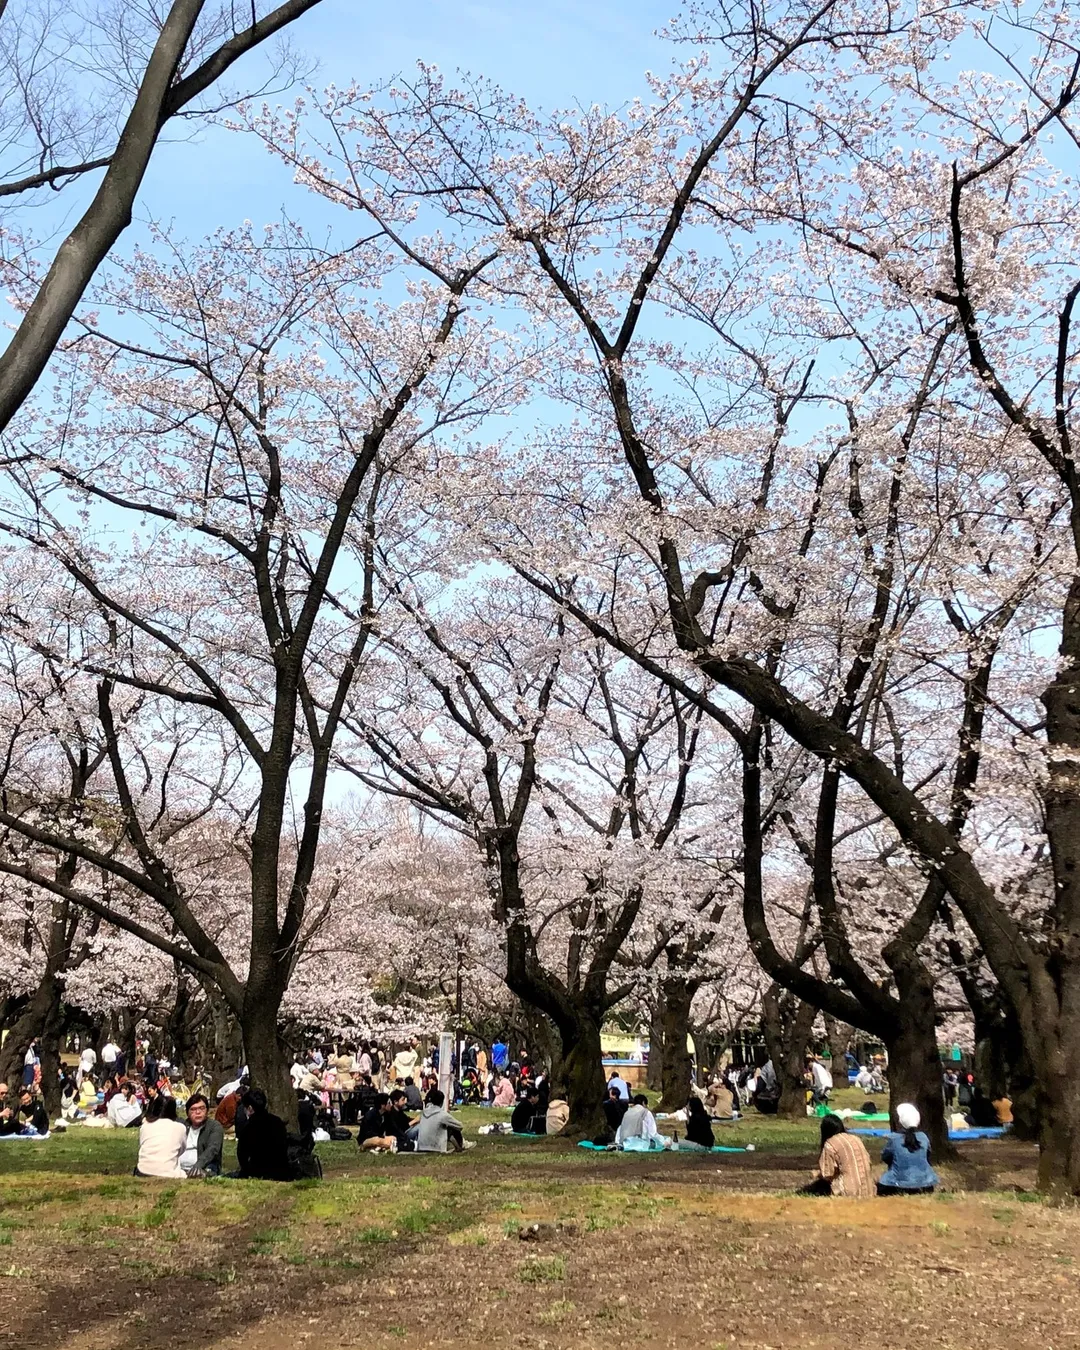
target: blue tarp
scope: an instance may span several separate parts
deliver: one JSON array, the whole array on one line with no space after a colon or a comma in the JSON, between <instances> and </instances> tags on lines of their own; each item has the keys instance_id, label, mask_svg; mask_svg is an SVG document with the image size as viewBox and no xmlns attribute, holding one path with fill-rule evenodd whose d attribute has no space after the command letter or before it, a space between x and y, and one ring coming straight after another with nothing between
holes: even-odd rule
<instances>
[{"instance_id":1,"label":"blue tarp","mask_svg":"<svg viewBox=\"0 0 1080 1350\"><path fill-rule=\"evenodd\" d=\"M745 1152L746 1148L715 1145L710 1151L714 1153L740 1153ZM596 1151L609 1151L610 1146L596 1144L590 1141L581 1141L577 1146ZM672 1152L678 1152L678 1150L656 1149L646 1151L658 1154ZM695 1150L684 1150L684 1156L692 1156Z\"/></svg>"},{"instance_id":2,"label":"blue tarp","mask_svg":"<svg viewBox=\"0 0 1080 1350\"><path fill-rule=\"evenodd\" d=\"M949 1130L949 1141L959 1141L992 1138L999 1138L1008 1133L1007 1127L984 1127L982 1128L972 1128L960 1131ZM848 1131L853 1134L870 1137L886 1137L892 1132L886 1129L866 1128L857 1128Z\"/></svg>"}]
</instances>

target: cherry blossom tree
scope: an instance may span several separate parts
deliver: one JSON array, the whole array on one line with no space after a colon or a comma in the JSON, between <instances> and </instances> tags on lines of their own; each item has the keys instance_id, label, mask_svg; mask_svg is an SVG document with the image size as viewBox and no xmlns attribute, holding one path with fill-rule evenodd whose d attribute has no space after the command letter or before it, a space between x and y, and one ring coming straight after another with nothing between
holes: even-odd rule
<instances>
[{"instance_id":1,"label":"cherry blossom tree","mask_svg":"<svg viewBox=\"0 0 1080 1350\"><path fill-rule=\"evenodd\" d=\"M877 1000L846 949L834 897L842 779L876 812L923 877L891 950L911 983L893 1007L930 1006L921 947L947 902L964 917L1015 1016L1039 1087L1043 1186L1080 1190L1080 1124L1074 1091L1080 1052L1067 1010L1075 999L1075 819L1073 695L1075 554L1071 468L1072 289L1072 205L1064 167L1048 159L1052 133L1071 139L1078 45L1071 18L1047 7L1022 20L1003 10L860 10L826 9L761 26L733 9L707 11L691 36L722 58L718 72L695 58L623 115L592 109L542 118L483 83L452 91L431 71L396 89L392 102L352 107L375 143L362 167L398 194L441 205L447 226L500 251L490 280L558 337L561 358L544 391L573 411L523 453L517 477L536 486L516 519L504 509L492 534L503 556L582 627L704 706L688 672L713 682L707 715L725 726L735 697L753 710L746 745L747 875L753 877L758 792L770 738L808 750L821 763L812 855L824 950L840 994L830 1011L851 1021ZM1028 885L1040 917L1032 924L1007 883L1041 810L1025 810L996 861L979 851L997 808L974 791L989 744L995 781L1016 775L1021 758L1043 815L1054 885ZM993 71L952 81L943 60L960 37L982 43ZM567 595L566 579L608 579L600 606ZM1062 633L1061 666L1047 677L1038 633ZM609 582L616 555L634 579L618 597ZM919 1078L925 1083L933 1021L924 1020ZM665 617L668 644L655 640L657 613Z\"/></svg>"},{"instance_id":2,"label":"cherry blossom tree","mask_svg":"<svg viewBox=\"0 0 1080 1350\"><path fill-rule=\"evenodd\" d=\"M58 24L46 4L27 14L8 13L6 1L0 8L0 36L9 86L3 105L2 149L10 165L0 184L0 200L30 194L43 187L59 188L90 172L105 169L97 192L40 276L34 251L17 231L6 259L20 275L26 310L0 358L0 431L7 427L40 378L95 273L130 222L133 206L156 143L169 120L201 112L199 101L242 56L279 34L319 0L289 0L259 16L256 7L230 1L209 7L205 0L174 0L164 9L155 5L103 5L86 13L80 31Z\"/></svg>"},{"instance_id":3,"label":"cherry blossom tree","mask_svg":"<svg viewBox=\"0 0 1080 1350\"><path fill-rule=\"evenodd\" d=\"M20 784L23 807L0 811L0 823L25 845L0 858L0 870L43 886L151 943L213 983L242 1027L247 1061L280 1110L293 1110L277 1016L307 930L333 744L377 615L374 542L404 508L410 483L424 491L428 440L443 425L465 431L513 389L497 333L468 312L467 294L484 263L457 268L452 251L399 248L395 231L378 229L342 254L327 254L290 227L259 238L248 228L221 235L194 257L177 247L170 263L142 253L110 277L65 355L57 415L25 420L6 454L2 528L12 560L33 554L65 605L73 594L81 623L78 645L62 661L92 681L112 811L98 838L76 838L42 818L33 780ZM234 855L244 862L247 918L240 948L205 924L168 853L177 825L224 809L232 817ZM30 856L37 847L59 849L111 876L158 911L155 927L42 872ZM27 613L14 637L36 649L40 620ZM139 331L110 332L106 314L138 317ZM125 720L121 705L138 693L139 716ZM379 298L380 290L405 296L398 304ZM117 519L131 531L118 546Z\"/></svg>"}]
</instances>

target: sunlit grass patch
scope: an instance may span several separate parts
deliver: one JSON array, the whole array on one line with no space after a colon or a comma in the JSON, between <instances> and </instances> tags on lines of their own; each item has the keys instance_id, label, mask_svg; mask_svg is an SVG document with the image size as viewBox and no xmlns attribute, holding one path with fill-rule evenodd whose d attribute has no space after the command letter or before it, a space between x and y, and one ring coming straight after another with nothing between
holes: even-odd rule
<instances>
[{"instance_id":1,"label":"sunlit grass patch","mask_svg":"<svg viewBox=\"0 0 1080 1350\"><path fill-rule=\"evenodd\" d=\"M547 1257L531 1257L519 1268L518 1277L522 1283L531 1284L556 1283L566 1279L567 1267L566 1258L560 1254Z\"/></svg>"}]
</instances>

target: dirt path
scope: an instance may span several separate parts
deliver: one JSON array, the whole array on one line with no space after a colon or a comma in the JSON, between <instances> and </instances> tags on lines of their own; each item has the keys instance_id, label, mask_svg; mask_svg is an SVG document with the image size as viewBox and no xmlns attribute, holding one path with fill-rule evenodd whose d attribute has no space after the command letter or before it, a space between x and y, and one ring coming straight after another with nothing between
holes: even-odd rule
<instances>
[{"instance_id":1,"label":"dirt path","mask_svg":"<svg viewBox=\"0 0 1080 1350\"><path fill-rule=\"evenodd\" d=\"M818 1200L751 1191L752 1183L791 1186L806 1169L800 1157L729 1164L704 1158L691 1172L681 1167L553 1168L468 1183L476 1205L425 1236L396 1231L366 1243L371 1217L350 1191L272 1191L239 1221L201 1230L195 1191L160 1198L161 1222L146 1217L95 1246L43 1225L17 1229L18 1246L0 1249L0 1323L18 1331L11 1343L51 1350L76 1344L83 1350L161 1350L182 1343L218 1350L295 1350L384 1350L399 1346L488 1350L611 1350L612 1345L744 1350L835 1350L840 1346L879 1345L909 1350L970 1350L974 1344L1008 1345L1011 1350L1064 1350L1080 1343L1080 1214L1048 1210L1007 1191L866 1202ZM1027 1153L998 1150L962 1164L968 1178L1030 1183ZM391 1168L365 1185L373 1194L396 1193L410 1174ZM523 1243L514 1230L535 1220L550 1225L543 1241Z\"/></svg>"}]
</instances>

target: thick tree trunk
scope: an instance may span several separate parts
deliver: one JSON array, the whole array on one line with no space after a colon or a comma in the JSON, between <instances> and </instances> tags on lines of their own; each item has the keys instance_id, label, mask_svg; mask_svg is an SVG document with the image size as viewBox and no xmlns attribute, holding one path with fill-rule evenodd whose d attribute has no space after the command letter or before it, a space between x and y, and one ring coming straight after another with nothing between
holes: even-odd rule
<instances>
[{"instance_id":1,"label":"thick tree trunk","mask_svg":"<svg viewBox=\"0 0 1080 1350\"><path fill-rule=\"evenodd\" d=\"M824 1021L830 1052L830 1067L836 1089L848 1087L848 1069L845 1057L854 1036L854 1029L851 1025L824 1014Z\"/></svg>"},{"instance_id":2,"label":"thick tree trunk","mask_svg":"<svg viewBox=\"0 0 1080 1350\"><path fill-rule=\"evenodd\" d=\"M40 1037L39 1052L42 1097L51 1122L59 1116L61 1096L60 1082L61 1044L64 1027L64 1017L62 1003L62 991L59 980L54 977L50 982L53 987Z\"/></svg>"},{"instance_id":3,"label":"thick tree trunk","mask_svg":"<svg viewBox=\"0 0 1080 1350\"><path fill-rule=\"evenodd\" d=\"M117 1019L118 1027L117 1041L125 1057L126 1072L129 1077L133 1075L135 1071L138 1013L136 1009L128 1007L122 1010Z\"/></svg>"},{"instance_id":4,"label":"thick tree trunk","mask_svg":"<svg viewBox=\"0 0 1080 1350\"><path fill-rule=\"evenodd\" d=\"M780 1089L777 1116L793 1119L804 1119L806 1115L805 1060L807 1049L817 1009L787 992L780 994L778 985L772 985L763 998L763 1017L762 1024L767 1046Z\"/></svg>"},{"instance_id":5,"label":"thick tree trunk","mask_svg":"<svg viewBox=\"0 0 1080 1350\"><path fill-rule=\"evenodd\" d=\"M921 963L894 971L897 980L898 1002L896 1035L886 1037L891 1114L903 1102L914 1104L920 1112L922 1129L929 1137L933 1154L939 1159L954 1156L955 1152L948 1140L948 1124L945 1113L942 1083L942 1071L936 1041L936 1009L932 979Z\"/></svg>"},{"instance_id":6,"label":"thick tree trunk","mask_svg":"<svg viewBox=\"0 0 1080 1350\"><path fill-rule=\"evenodd\" d=\"M194 1078L196 1053L196 1039L192 1026L192 1018L198 1010L193 1000L193 991L184 970L177 966L177 993L164 1030L164 1036L169 1048L171 1061L179 1070L184 1081L190 1083Z\"/></svg>"},{"instance_id":7,"label":"thick tree trunk","mask_svg":"<svg viewBox=\"0 0 1080 1350\"><path fill-rule=\"evenodd\" d=\"M583 1013L579 1018L560 1026L561 1060L557 1077L553 1078L551 1096L565 1098L569 1109L569 1118L563 1134L576 1138L593 1138L607 1128L602 1106L606 1085L601 1050L599 1022Z\"/></svg>"},{"instance_id":8,"label":"thick tree trunk","mask_svg":"<svg viewBox=\"0 0 1080 1350\"><path fill-rule=\"evenodd\" d=\"M297 1100L289 1072L289 1062L284 1044L280 1036L277 1021L280 999L267 998L260 1000L253 998L249 989L241 1022L245 1058L252 1087L261 1088L267 1095L270 1111L284 1119L290 1130L297 1130Z\"/></svg>"},{"instance_id":9,"label":"thick tree trunk","mask_svg":"<svg viewBox=\"0 0 1080 1350\"><path fill-rule=\"evenodd\" d=\"M1062 1055L1063 1071L1059 1075L1043 1075L1038 1083L1039 1155L1038 1188L1057 1202L1073 1202L1080 1193L1080 1093L1077 1089L1076 1069L1080 1058L1080 1028L1073 1027L1070 1039L1073 1051L1072 1063L1068 1065Z\"/></svg>"},{"instance_id":10,"label":"thick tree trunk","mask_svg":"<svg viewBox=\"0 0 1080 1350\"><path fill-rule=\"evenodd\" d=\"M54 971L47 968L42 979L9 1032L0 1053L0 1081L7 1081L13 1093L21 1081L26 1050L34 1040L39 1040L42 1093L51 1118L59 1113L60 1091L59 1087L60 1041L63 1027L62 988Z\"/></svg>"},{"instance_id":11,"label":"thick tree trunk","mask_svg":"<svg viewBox=\"0 0 1080 1350\"><path fill-rule=\"evenodd\" d=\"M662 1097L659 1108L667 1113L686 1107L690 1094L692 1067L691 1057L687 1047L690 1008L693 993L685 980L665 980L663 1006L663 1029L665 1049L662 1070Z\"/></svg>"},{"instance_id":12,"label":"thick tree trunk","mask_svg":"<svg viewBox=\"0 0 1080 1350\"><path fill-rule=\"evenodd\" d=\"M661 1091L663 1087L663 1075L665 1056L664 1004L662 991L658 990L656 997L650 1008L650 1032L649 1057L646 1072L646 1087L652 1091Z\"/></svg>"}]
</instances>

